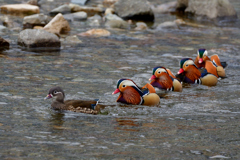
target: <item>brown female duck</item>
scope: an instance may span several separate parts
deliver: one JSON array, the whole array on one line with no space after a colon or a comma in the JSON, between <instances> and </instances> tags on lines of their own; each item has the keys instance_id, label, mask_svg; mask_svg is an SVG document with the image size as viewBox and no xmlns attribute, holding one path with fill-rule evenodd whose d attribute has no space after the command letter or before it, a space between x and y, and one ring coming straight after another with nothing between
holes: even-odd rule
<instances>
[{"instance_id":1,"label":"brown female duck","mask_svg":"<svg viewBox=\"0 0 240 160\"><path fill-rule=\"evenodd\" d=\"M54 87L50 89L48 95L44 98L46 99L55 98L52 103L51 106L53 109L58 110L71 110L71 111L87 113L96 114L98 113L100 107L96 105L98 105L98 100L91 100L87 101L83 100L64 100L65 96L65 94L61 87Z\"/></svg>"}]
</instances>

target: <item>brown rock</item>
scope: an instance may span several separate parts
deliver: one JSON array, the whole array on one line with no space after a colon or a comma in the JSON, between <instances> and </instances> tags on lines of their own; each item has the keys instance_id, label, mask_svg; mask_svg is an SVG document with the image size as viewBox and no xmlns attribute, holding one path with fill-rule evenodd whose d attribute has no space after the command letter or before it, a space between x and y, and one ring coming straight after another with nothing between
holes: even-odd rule
<instances>
[{"instance_id":1,"label":"brown rock","mask_svg":"<svg viewBox=\"0 0 240 160\"><path fill-rule=\"evenodd\" d=\"M33 29L43 29L43 27L41 26L34 26Z\"/></svg>"},{"instance_id":2,"label":"brown rock","mask_svg":"<svg viewBox=\"0 0 240 160\"><path fill-rule=\"evenodd\" d=\"M34 14L39 13L39 7L34 5L26 4L11 4L7 5L2 5L0 8L2 13L8 13L16 15L21 14Z\"/></svg>"},{"instance_id":3,"label":"brown rock","mask_svg":"<svg viewBox=\"0 0 240 160\"><path fill-rule=\"evenodd\" d=\"M104 36L109 36L112 34L110 32L104 29L92 29L88 31L87 32L81 33L78 35L85 36L95 36L99 37Z\"/></svg>"},{"instance_id":4,"label":"brown rock","mask_svg":"<svg viewBox=\"0 0 240 160\"><path fill-rule=\"evenodd\" d=\"M71 30L69 25L68 21L64 19L63 15L60 13L56 15L43 29L49 32L57 34L64 33L65 33Z\"/></svg>"}]
</instances>

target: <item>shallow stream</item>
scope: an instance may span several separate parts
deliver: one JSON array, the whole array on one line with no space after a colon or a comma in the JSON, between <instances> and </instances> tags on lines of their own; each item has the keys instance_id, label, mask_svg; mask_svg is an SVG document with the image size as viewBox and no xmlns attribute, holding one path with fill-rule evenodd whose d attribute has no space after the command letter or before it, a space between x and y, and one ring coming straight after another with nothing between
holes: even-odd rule
<instances>
[{"instance_id":1,"label":"shallow stream","mask_svg":"<svg viewBox=\"0 0 240 160\"><path fill-rule=\"evenodd\" d=\"M112 36L106 37L77 37L83 42L79 44L63 43L60 52L33 52L22 50L17 44L17 37L21 29L22 18L8 15L0 14L1 18L8 16L21 26L0 33L3 38L9 40L11 45L9 50L0 53L0 159L119 159L196 159L223 158L240 159L240 129L239 125L240 115L240 58L239 54L240 46L240 20L233 22L223 22L217 25L206 23L195 27L191 26L182 26L176 29L164 29L156 32L151 29L147 31L121 30L109 30ZM147 83L152 73L152 68L159 65L168 67L175 75L179 68L179 59L187 57L196 58L198 48L205 48L209 50L209 55L218 54L221 60L227 62L228 66L226 70L227 78L221 79L215 87L198 86L191 85L183 87L183 92L179 93L157 91L161 98L161 107L133 106L124 107L116 103L117 95L110 94L115 90L118 78L131 78L141 86ZM54 86L60 86L64 89L67 99L93 99L98 98L108 106L98 115L89 115L81 113L53 111L50 107L51 101L43 101L49 89ZM72 30L68 35L74 35L95 27L89 27L87 22L74 22L70 23ZM175 15L164 14L156 14L156 23L177 19ZM42 12L46 14L52 9L58 6L63 2L55 2L47 1L43 7ZM240 17L240 0L230 0L234 6ZM8 3L21 3L17 0L1 0L0 5ZM159 4L155 1L149 1L154 4Z\"/></svg>"}]
</instances>

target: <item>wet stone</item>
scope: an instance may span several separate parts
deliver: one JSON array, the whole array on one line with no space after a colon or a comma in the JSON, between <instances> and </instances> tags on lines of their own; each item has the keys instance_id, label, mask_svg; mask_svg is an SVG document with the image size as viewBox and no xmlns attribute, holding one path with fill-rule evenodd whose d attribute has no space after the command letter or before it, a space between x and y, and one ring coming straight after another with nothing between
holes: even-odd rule
<instances>
[{"instance_id":1,"label":"wet stone","mask_svg":"<svg viewBox=\"0 0 240 160\"><path fill-rule=\"evenodd\" d=\"M18 37L18 44L25 47L29 48L44 47L50 47L59 48L61 46L59 38L54 34L52 33L50 33L44 30L32 29L28 29L21 31Z\"/></svg>"},{"instance_id":2,"label":"wet stone","mask_svg":"<svg viewBox=\"0 0 240 160\"><path fill-rule=\"evenodd\" d=\"M146 0L140 0L136 1L128 0L118 0L114 5L114 10L119 17L126 19L136 19L149 21L153 21L154 19L154 14L152 10L150 5L148 4Z\"/></svg>"},{"instance_id":3,"label":"wet stone","mask_svg":"<svg viewBox=\"0 0 240 160\"><path fill-rule=\"evenodd\" d=\"M91 16L92 15L99 14L103 13L104 10L102 8L98 7L92 7L84 6L80 6L76 4L69 4L70 8L71 8L71 12L78 12L83 11L87 13Z\"/></svg>"},{"instance_id":4,"label":"wet stone","mask_svg":"<svg viewBox=\"0 0 240 160\"><path fill-rule=\"evenodd\" d=\"M50 21L50 17L41 13L42 14L36 14L28 16L25 16L23 20L23 24L24 28L33 28L33 26L44 26Z\"/></svg>"},{"instance_id":5,"label":"wet stone","mask_svg":"<svg viewBox=\"0 0 240 160\"><path fill-rule=\"evenodd\" d=\"M55 15L59 13L66 14L67 13L71 13L71 8L68 4L64 4L64 5L58 7L54 9L50 12L50 15Z\"/></svg>"},{"instance_id":6,"label":"wet stone","mask_svg":"<svg viewBox=\"0 0 240 160\"><path fill-rule=\"evenodd\" d=\"M87 13L85 12L74 12L76 13L68 14L63 15L64 18L69 21L82 21L87 19Z\"/></svg>"},{"instance_id":7,"label":"wet stone","mask_svg":"<svg viewBox=\"0 0 240 160\"><path fill-rule=\"evenodd\" d=\"M43 29L49 32L57 34L64 33L65 33L69 32L71 29L69 24L67 20L65 19L64 18L62 14L60 13L56 15Z\"/></svg>"},{"instance_id":8,"label":"wet stone","mask_svg":"<svg viewBox=\"0 0 240 160\"><path fill-rule=\"evenodd\" d=\"M37 6L32 5L28 4L10 4L8 5L4 5L0 6L2 14L3 13L8 13L16 15L21 14L29 14L27 15L39 13L39 7Z\"/></svg>"}]
</instances>

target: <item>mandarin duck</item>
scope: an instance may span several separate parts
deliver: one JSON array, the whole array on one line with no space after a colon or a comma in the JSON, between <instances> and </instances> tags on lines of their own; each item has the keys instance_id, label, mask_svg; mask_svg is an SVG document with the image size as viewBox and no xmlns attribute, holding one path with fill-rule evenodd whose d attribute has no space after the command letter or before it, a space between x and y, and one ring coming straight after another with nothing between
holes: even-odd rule
<instances>
[{"instance_id":1,"label":"mandarin duck","mask_svg":"<svg viewBox=\"0 0 240 160\"><path fill-rule=\"evenodd\" d=\"M160 66L156 66L158 67L153 68L153 74L149 80L151 80L151 83L150 83L153 87L157 87L157 88L169 91L173 91L180 92L182 91L182 85L171 72L169 69L165 69L167 68Z\"/></svg>"},{"instance_id":2,"label":"mandarin duck","mask_svg":"<svg viewBox=\"0 0 240 160\"><path fill-rule=\"evenodd\" d=\"M54 87L50 89L48 95L43 99L47 100L45 99L55 98L52 103L51 106L53 109L58 110L68 110L76 112L80 112L93 114L97 114L100 109L103 106L99 106L98 101L99 100L87 100L89 101L81 100L64 100L65 96L65 94L61 87Z\"/></svg>"},{"instance_id":3,"label":"mandarin duck","mask_svg":"<svg viewBox=\"0 0 240 160\"><path fill-rule=\"evenodd\" d=\"M194 62L198 68L206 68L206 69L208 72L213 74L217 76L218 77L222 77L222 78L226 77L225 71L224 69L227 65L227 63L225 62L221 62L219 56L216 54L211 56L211 58L208 57L208 53L206 49L199 49L197 53L199 53L198 54ZM207 61L212 61L213 63L214 64L208 63L207 65Z\"/></svg>"},{"instance_id":4,"label":"mandarin duck","mask_svg":"<svg viewBox=\"0 0 240 160\"><path fill-rule=\"evenodd\" d=\"M117 83L117 89L111 94L115 94L120 92L120 94L116 101L119 102L127 104L139 105L156 106L160 104L160 97L156 94L155 90L151 84L149 84L149 83L142 88L138 87L134 81L130 79L119 79Z\"/></svg>"},{"instance_id":5,"label":"mandarin duck","mask_svg":"<svg viewBox=\"0 0 240 160\"><path fill-rule=\"evenodd\" d=\"M176 77L181 81L186 83L195 84L193 83L201 84L209 86L214 86L217 84L218 80L217 76L213 75L215 74L208 73L206 69L202 68L203 69L198 69L194 62L191 58L185 58L180 61L180 69ZM210 61L209 61L209 62L213 63Z\"/></svg>"}]
</instances>

